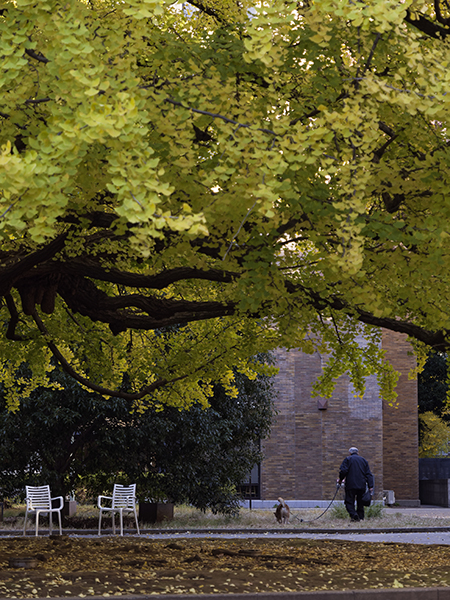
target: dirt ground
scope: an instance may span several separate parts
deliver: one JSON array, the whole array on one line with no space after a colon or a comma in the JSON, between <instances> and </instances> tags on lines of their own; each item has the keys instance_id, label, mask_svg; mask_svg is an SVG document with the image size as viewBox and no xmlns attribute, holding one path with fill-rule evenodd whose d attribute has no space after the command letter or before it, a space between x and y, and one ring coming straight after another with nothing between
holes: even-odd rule
<instances>
[{"instance_id":1,"label":"dirt ground","mask_svg":"<svg viewBox=\"0 0 450 600\"><path fill-rule=\"evenodd\" d=\"M237 540L197 539L181 539L175 542L157 541L134 537L77 538L63 535L47 537L19 537L0 540L0 598L36 598L62 596L90 597L95 595L116 596L129 594L218 593L362 589L369 588L450 586L450 546L433 546L401 544L302 540L241 539ZM35 568L17 568L10 566L10 559L35 558Z\"/></svg>"}]
</instances>

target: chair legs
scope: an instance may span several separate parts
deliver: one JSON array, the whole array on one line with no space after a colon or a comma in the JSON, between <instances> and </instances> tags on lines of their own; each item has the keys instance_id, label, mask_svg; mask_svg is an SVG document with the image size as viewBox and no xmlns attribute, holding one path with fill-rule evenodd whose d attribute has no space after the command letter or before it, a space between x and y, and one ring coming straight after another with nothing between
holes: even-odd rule
<instances>
[{"instance_id":1,"label":"chair legs","mask_svg":"<svg viewBox=\"0 0 450 600\"><path fill-rule=\"evenodd\" d=\"M49 513L49 530L51 535L52 533L52 529L53 525L52 520L53 522L53 512L57 512L58 518L59 531L59 535L62 535L62 525L61 512L59 511L53 511Z\"/></svg>"},{"instance_id":2,"label":"chair legs","mask_svg":"<svg viewBox=\"0 0 450 600\"><path fill-rule=\"evenodd\" d=\"M61 511L58 511L58 513L59 529L60 535L62 535L62 524Z\"/></svg>"},{"instance_id":3,"label":"chair legs","mask_svg":"<svg viewBox=\"0 0 450 600\"><path fill-rule=\"evenodd\" d=\"M109 512L111 512L112 522L112 530L114 535L116 534L115 515L117 511L119 518L120 535L123 536L123 508L117 508L113 510L109 509ZM136 509L133 511L136 524L137 534L140 535L140 533L137 515ZM101 535L102 509L100 509L99 520L98 535Z\"/></svg>"},{"instance_id":4,"label":"chair legs","mask_svg":"<svg viewBox=\"0 0 450 600\"><path fill-rule=\"evenodd\" d=\"M53 527L53 512L57 512L58 516L59 534L62 535L62 526L61 511L50 511L46 510L42 511L36 510L35 512L36 518L35 531L35 535L38 536L39 522L39 517L41 512L48 513L49 519L49 534L52 535ZM25 537L26 533L26 528L28 516L28 511L26 510L24 521L23 534ZM99 526L99 532L100 530L100 524Z\"/></svg>"},{"instance_id":5,"label":"chair legs","mask_svg":"<svg viewBox=\"0 0 450 600\"><path fill-rule=\"evenodd\" d=\"M140 535L140 533L138 521L136 509L134 509L134 516L136 524L137 534Z\"/></svg>"},{"instance_id":6,"label":"chair legs","mask_svg":"<svg viewBox=\"0 0 450 600\"><path fill-rule=\"evenodd\" d=\"M28 514L28 510L26 510L24 522L23 534L25 537L26 533L26 526Z\"/></svg>"},{"instance_id":7,"label":"chair legs","mask_svg":"<svg viewBox=\"0 0 450 600\"><path fill-rule=\"evenodd\" d=\"M115 527L115 510L111 510L112 526L113 534L117 533L116 532ZM100 509L99 518L98 535L101 535L101 529L102 513L103 513L102 509Z\"/></svg>"},{"instance_id":8,"label":"chair legs","mask_svg":"<svg viewBox=\"0 0 450 600\"><path fill-rule=\"evenodd\" d=\"M36 522L35 531L35 535L38 536L38 532L39 520L40 511L36 511Z\"/></svg>"}]
</instances>

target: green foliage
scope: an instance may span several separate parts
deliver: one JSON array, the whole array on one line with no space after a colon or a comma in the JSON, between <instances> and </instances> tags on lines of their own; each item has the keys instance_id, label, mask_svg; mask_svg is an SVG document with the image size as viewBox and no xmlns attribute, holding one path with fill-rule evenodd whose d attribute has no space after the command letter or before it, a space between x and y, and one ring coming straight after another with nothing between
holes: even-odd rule
<instances>
[{"instance_id":1,"label":"green foliage","mask_svg":"<svg viewBox=\"0 0 450 600\"><path fill-rule=\"evenodd\" d=\"M333 518L340 519L348 519L349 515L343 503L339 502L340 503L334 503L332 507L331 508L330 513Z\"/></svg>"},{"instance_id":2,"label":"green foliage","mask_svg":"<svg viewBox=\"0 0 450 600\"><path fill-rule=\"evenodd\" d=\"M450 438L450 430L448 426L450 418L449 403L448 355L441 353L430 352L428 356L423 370L420 374L418 380L419 426L419 457L434 457L448 454Z\"/></svg>"},{"instance_id":3,"label":"green foliage","mask_svg":"<svg viewBox=\"0 0 450 600\"><path fill-rule=\"evenodd\" d=\"M382 503L378 502L379 503L371 503L370 507L365 507L365 518L370 519L375 518L375 519L383 517L384 508Z\"/></svg>"},{"instance_id":4,"label":"green foliage","mask_svg":"<svg viewBox=\"0 0 450 600\"><path fill-rule=\"evenodd\" d=\"M24 484L50 484L54 493L64 495L78 489L91 497L111 491L113 483L136 483L139 499L163 500L168 498L178 503L187 502L199 508L225 513L236 511L239 499L235 488L261 458L259 441L268 435L272 417L274 392L270 378L263 375L252 381L242 374L236 374L237 396L231 396L222 385L216 385L212 391L211 403L207 409L196 403L187 411L168 406L163 412L152 408L142 414L130 411L126 399L106 400L99 395L84 391L79 385L58 370L51 376L66 389L57 391L38 389L24 400L20 412L8 412L4 399L0 419L0 486L3 496L10 497L24 493Z\"/></svg>"},{"instance_id":5,"label":"green foliage","mask_svg":"<svg viewBox=\"0 0 450 600\"><path fill-rule=\"evenodd\" d=\"M447 422L432 412L427 411L419 415L419 429L420 433L419 454L419 458L435 457L442 456L447 456L449 452L450 442L450 427Z\"/></svg>"},{"instance_id":6,"label":"green foliage","mask_svg":"<svg viewBox=\"0 0 450 600\"><path fill-rule=\"evenodd\" d=\"M448 407L448 402L449 384L448 380L447 355L440 353L431 352L428 356L423 369L418 378L418 391L419 413L432 412L445 420L449 420Z\"/></svg>"},{"instance_id":7,"label":"green foliage","mask_svg":"<svg viewBox=\"0 0 450 600\"><path fill-rule=\"evenodd\" d=\"M393 402L396 377L385 363L374 326L392 328L440 351L448 349L450 233L448 115L448 58L450 33L448 7L442 1L349 3L343 0L313 2L232 0L175 3L163 0L94 0L46 1L6 0L0 12L0 218L1 374L12 410L38 385L44 385L55 358L74 379L98 393L137 403L137 408L206 405L215 381L232 387L232 370L253 376L252 355L279 346L326 354L331 358L320 384L321 394L330 395L335 378L348 369L357 394L362 393L366 375L377 372L383 396ZM21 363L28 363L33 375L15 384ZM124 372L129 375L128 387L122 387Z\"/></svg>"},{"instance_id":8,"label":"green foliage","mask_svg":"<svg viewBox=\"0 0 450 600\"><path fill-rule=\"evenodd\" d=\"M379 503L373 503L368 507L364 507L365 518L368 519L377 518L381 518L383 515L383 504ZM348 521L349 515L343 503L337 503L332 506L330 513L332 517L336 519L344 519Z\"/></svg>"}]
</instances>

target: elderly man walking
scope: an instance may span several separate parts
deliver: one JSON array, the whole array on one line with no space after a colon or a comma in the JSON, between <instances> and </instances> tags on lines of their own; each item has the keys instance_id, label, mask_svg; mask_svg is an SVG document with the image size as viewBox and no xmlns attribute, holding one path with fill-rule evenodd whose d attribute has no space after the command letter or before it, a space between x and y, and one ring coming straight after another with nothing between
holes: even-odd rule
<instances>
[{"instance_id":1,"label":"elderly man walking","mask_svg":"<svg viewBox=\"0 0 450 600\"><path fill-rule=\"evenodd\" d=\"M349 455L343 461L340 467L338 483L340 485L345 479L345 505L352 521L359 521L364 519L364 507L362 498L366 490L366 483L373 496L374 479L367 460L360 456L356 447L349 448ZM355 500L356 502L356 511L355 508Z\"/></svg>"}]
</instances>

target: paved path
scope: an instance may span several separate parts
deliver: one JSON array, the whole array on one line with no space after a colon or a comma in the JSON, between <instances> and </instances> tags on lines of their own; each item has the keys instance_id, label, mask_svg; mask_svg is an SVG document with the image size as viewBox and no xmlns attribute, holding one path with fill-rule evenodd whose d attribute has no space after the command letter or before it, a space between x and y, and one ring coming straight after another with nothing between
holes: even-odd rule
<instances>
[{"instance_id":1,"label":"paved path","mask_svg":"<svg viewBox=\"0 0 450 600\"><path fill-rule=\"evenodd\" d=\"M446 508L431 506L424 506L415 508L385 508L386 512L392 514L399 513L406 516L418 516L426 518L433 518L433 526L400 528L392 527L378 528L369 523L363 529L358 524L346 523L342 529L331 529L321 527L321 521L317 520L317 526L313 529L301 529L301 523L291 520L292 527L276 527L265 530L261 529L241 528L216 530L156 529L141 530L141 537L164 540L179 538L237 539L250 538L287 538L351 540L355 541L450 545L450 508ZM97 530L75 530L64 530L65 535L88 537L97 537ZM17 535L17 532L5 530L0 532L0 537ZM135 535L135 529L125 530L125 535ZM104 530L102 535L112 534L112 531ZM42 529L41 534L46 535L46 531ZM441 519L449 519L444 524ZM34 534L30 530L29 535Z\"/></svg>"},{"instance_id":2,"label":"paved path","mask_svg":"<svg viewBox=\"0 0 450 600\"><path fill-rule=\"evenodd\" d=\"M336 540L343 540L373 542L450 545L450 527L445 531L415 530L381 531L377 532L360 530L354 532L345 530L301 532L290 530L283 532L270 530L255 532L251 530L235 532L231 531L216 532L212 531L208 532L191 531L172 533L144 533L140 536L155 540L167 540L176 538L216 539L252 539L256 538L279 539L297 539Z\"/></svg>"}]
</instances>

